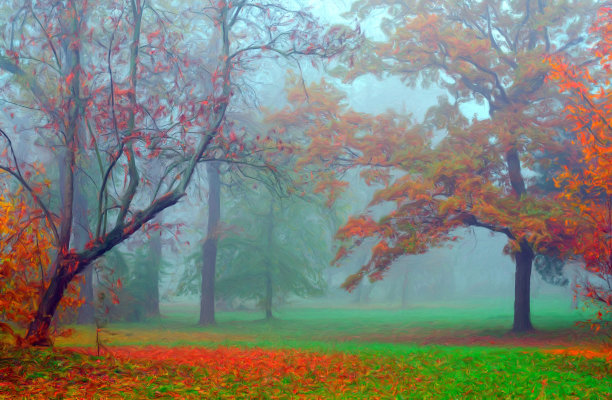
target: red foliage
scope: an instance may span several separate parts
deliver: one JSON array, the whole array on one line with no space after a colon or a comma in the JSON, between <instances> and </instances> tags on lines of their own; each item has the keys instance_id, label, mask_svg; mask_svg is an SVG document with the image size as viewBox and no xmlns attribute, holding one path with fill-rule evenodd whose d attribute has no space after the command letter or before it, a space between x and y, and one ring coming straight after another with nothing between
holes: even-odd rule
<instances>
[{"instance_id":1,"label":"red foliage","mask_svg":"<svg viewBox=\"0 0 612 400\"><path fill-rule=\"evenodd\" d=\"M12 335L20 343L22 338L12 329L16 327L23 327L31 320L36 310L36 303L40 295L49 285L49 278L51 266L50 260L53 238L45 223L44 217L41 211L34 208L29 205L22 191L12 194L0 195L0 319L5 322L0 322L0 331L4 331ZM79 296L79 287L75 282L69 286L66 294L60 304L60 309L73 308L80 305Z\"/></svg>"},{"instance_id":2,"label":"red foliage","mask_svg":"<svg viewBox=\"0 0 612 400\"><path fill-rule=\"evenodd\" d=\"M273 349L226 347L209 348L195 347L178 347L168 348L159 346L131 347L121 347L109 348L113 359L120 361L124 365L134 364L147 366L152 370L162 371L171 365L178 369L183 366L205 369L206 381L194 381L193 376L187 374L182 382L173 381L173 385L197 386L202 394L213 394L220 389L232 387L237 398L248 398L257 397L263 394L268 398L283 397L290 393L297 396L319 390L324 387L330 392L340 395L349 391L353 392L361 380L372 377L387 391L396 392L401 386L406 386L406 382L398 382L391 369L374 369L358 356L344 353L317 353L294 349ZM69 350L79 353L93 355L94 349L75 348Z\"/></svg>"},{"instance_id":3,"label":"red foliage","mask_svg":"<svg viewBox=\"0 0 612 400\"><path fill-rule=\"evenodd\" d=\"M598 40L591 50L594 58L597 62L579 67L561 57L556 57L549 60L552 67L551 79L556 80L561 91L568 93L566 108L567 117L572 123L576 138L572 143L579 149L574 161L558 179L556 184L564 189L560 196L566 208L565 219L565 228L573 239L568 250L582 257L587 270L597 276L597 279L588 281L582 287L582 294L604 305L608 314L612 312L612 109L610 105L612 90L610 90L609 81L612 70L612 8L604 7L599 10L598 18L589 31Z\"/></svg>"}]
</instances>

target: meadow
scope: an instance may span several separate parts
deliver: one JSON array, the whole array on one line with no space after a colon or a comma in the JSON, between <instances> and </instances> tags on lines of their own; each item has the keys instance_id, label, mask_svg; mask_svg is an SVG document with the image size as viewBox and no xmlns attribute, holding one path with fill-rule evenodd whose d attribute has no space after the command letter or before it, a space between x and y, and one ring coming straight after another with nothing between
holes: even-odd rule
<instances>
[{"instance_id":1,"label":"meadow","mask_svg":"<svg viewBox=\"0 0 612 400\"><path fill-rule=\"evenodd\" d=\"M465 303L417 304L407 309L375 307L318 307L284 308L277 311L273 320L264 321L260 312L219 312L216 326L204 328L197 326L197 306L188 304L165 304L160 317L141 324L114 323L100 330L101 353L98 357L95 328L75 326L72 336L57 338L54 349L15 350L5 346L0 361L0 398L37 398L52 399L75 398L208 398L287 399L291 398L348 399L483 399L487 398L538 399L606 399L612 397L612 358L609 346L609 333L594 334L587 329L576 327L575 322L586 318L588 314L545 300L533 301L533 320L538 332L520 335L507 332L512 320L511 302L490 300Z\"/></svg>"}]
</instances>

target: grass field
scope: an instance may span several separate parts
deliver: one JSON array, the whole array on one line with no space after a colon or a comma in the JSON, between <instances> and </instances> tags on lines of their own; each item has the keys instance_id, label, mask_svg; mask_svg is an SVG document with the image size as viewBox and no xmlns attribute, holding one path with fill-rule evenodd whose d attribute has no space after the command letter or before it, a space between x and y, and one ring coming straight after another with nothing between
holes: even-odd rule
<instances>
[{"instance_id":1,"label":"grass field","mask_svg":"<svg viewBox=\"0 0 612 400\"><path fill-rule=\"evenodd\" d=\"M586 318L579 312L545 300L534 302L533 320L538 332L524 335L508 334L512 315L507 303L490 301L459 304L421 304L408 309L302 308L280 310L273 321L263 321L257 312L218 313L216 326L205 328L197 327L197 306L185 304L165 304L162 317L142 324L112 324L100 332L104 346L101 357L96 356L94 328L77 327L71 338L58 338L54 350L4 350L0 362L0 398L267 398L458 399L466 398L557 399L612 399L612 357L604 345L606 337L574 327L574 321Z\"/></svg>"}]
</instances>

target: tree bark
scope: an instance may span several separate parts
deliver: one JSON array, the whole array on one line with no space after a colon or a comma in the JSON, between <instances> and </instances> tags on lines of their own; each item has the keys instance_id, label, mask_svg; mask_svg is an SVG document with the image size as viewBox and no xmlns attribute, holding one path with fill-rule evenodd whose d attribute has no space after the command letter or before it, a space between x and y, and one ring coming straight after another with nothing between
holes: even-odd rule
<instances>
[{"instance_id":1,"label":"tree bark","mask_svg":"<svg viewBox=\"0 0 612 400\"><path fill-rule=\"evenodd\" d=\"M526 189L523 177L522 178L521 166L519 157L518 152L515 148L513 148L506 152L506 161L508 169L508 173L511 185L518 200L520 200L521 196L526 193Z\"/></svg>"},{"instance_id":2,"label":"tree bark","mask_svg":"<svg viewBox=\"0 0 612 400\"><path fill-rule=\"evenodd\" d=\"M269 320L273 318L272 309L273 291L271 275L269 270L267 270L265 278L266 280L266 290L265 297L264 301L265 315L266 320Z\"/></svg>"},{"instance_id":3,"label":"tree bark","mask_svg":"<svg viewBox=\"0 0 612 400\"><path fill-rule=\"evenodd\" d=\"M201 272L202 281L201 284L201 291L200 314L199 324L204 326L214 324L215 322L215 312L214 307L215 293L216 261L218 237L218 226L220 218L220 177L217 163L209 162L207 165L207 172L209 184L208 207L208 217L207 236L203 245L203 260Z\"/></svg>"},{"instance_id":4,"label":"tree bark","mask_svg":"<svg viewBox=\"0 0 612 400\"><path fill-rule=\"evenodd\" d=\"M74 193L74 227L73 232L74 246L80 250L84 248L90 237L90 230L87 212L88 205L87 198L84 192L84 183L83 174L81 173L76 175L76 183ZM93 284L93 268L90 266L84 270L83 274L84 280L81 284L80 289L81 297L85 302L79 307L77 317L77 324L87 325L95 322L93 300L94 302Z\"/></svg>"},{"instance_id":5,"label":"tree bark","mask_svg":"<svg viewBox=\"0 0 612 400\"><path fill-rule=\"evenodd\" d=\"M530 281L534 254L530 246L526 241L521 241L521 250L515 254L516 267L515 286L514 318L512 332L526 332L534 330L530 318Z\"/></svg>"},{"instance_id":6,"label":"tree bark","mask_svg":"<svg viewBox=\"0 0 612 400\"><path fill-rule=\"evenodd\" d=\"M67 272L71 269L62 264L62 258L59 254L54 261L53 269L55 272L39 304L34 320L30 324L26 336L26 340L30 345L39 346L51 346L52 342L49 335L49 328L53 317L66 288L74 276L74 274Z\"/></svg>"},{"instance_id":7,"label":"tree bark","mask_svg":"<svg viewBox=\"0 0 612 400\"><path fill-rule=\"evenodd\" d=\"M266 265L265 274L265 286L264 303L265 317L267 321L273 318L272 309L273 292L272 279L270 268L270 264L269 261ZM270 250L272 247L273 234L274 226L274 205L273 198L271 197L268 217L267 224L268 222L267 238L267 242L268 256L270 256Z\"/></svg>"},{"instance_id":8,"label":"tree bark","mask_svg":"<svg viewBox=\"0 0 612 400\"><path fill-rule=\"evenodd\" d=\"M143 279L146 279L148 288L144 298L145 303L144 305L146 317L157 317L160 315L159 304L159 278L161 266L162 254L162 248L161 231L152 232L149 247L149 265L146 266L146 271L143 271L148 275ZM161 225L161 219L159 222Z\"/></svg>"},{"instance_id":9,"label":"tree bark","mask_svg":"<svg viewBox=\"0 0 612 400\"><path fill-rule=\"evenodd\" d=\"M534 329L531 323L530 316L530 284L532 265L533 260L535 256L529 243L524 239L520 241L520 249L515 255L516 270L515 277L515 292L513 332L528 332ZM510 182L517 200L521 200L522 195L526 193L526 187L522 176L520 160L517 149L512 147L506 154L506 160Z\"/></svg>"},{"instance_id":10,"label":"tree bark","mask_svg":"<svg viewBox=\"0 0 612 400\"><path fill-rule=\"evenodd\" d=\"M65 149L60 166L60 178L59 182L61 201L59 226L60 226L59 234L57 238L57 254L52 266L52 277L48 288L41 298L34 320L30 324L26 336L26 340L29 344L48 346L52 344L49 334L49 329L52 319L67 286L76 274L78 264L65 260L70 251L73 227L74 196L76 161L79 128L81 123L80 84L80 53L78 48L70 48L68 39L62 42L66 58L62 71L62 76L74 75L70 86L72 97L68 107L61 121L56 121L64 130L65 134L64 138ZM74 15L63 37L77 36L78 32L77 18L82 17Z\"/></svg>"}]
</instances>

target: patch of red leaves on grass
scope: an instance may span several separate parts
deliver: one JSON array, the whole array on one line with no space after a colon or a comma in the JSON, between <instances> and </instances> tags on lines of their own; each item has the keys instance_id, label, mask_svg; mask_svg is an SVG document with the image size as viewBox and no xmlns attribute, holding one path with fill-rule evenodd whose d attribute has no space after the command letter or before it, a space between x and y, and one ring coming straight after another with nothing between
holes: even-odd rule
<instances>
[{"instance_id":1,"label":"patch of red leaves on grass","mask_svg":"<svg viewBox=\"0 0 612 400\"><path fill-rule=\"evenodd\" d=\"M558 349L544 350L544 353L576 356L586 357L587 359L600 358L606 359L608 363L612 368L612 348L603 348L599 350L584 348L568 348L564 349Z\"/></svg>"},{"instance_id":2,"label":"patch of red leaves on grass","mask_svg":"<svg viewBox=\"0 0 612 400\"><path fill-rule=\"evenodd\" d=\"M156 370L149 366L130 366L129 370L121 367L110 359L87 357L80 357L67 351L52 351L32 349L24 349L15 351L4 351L0 360L0 399L52 399L75 398L91 399L96 398L120 398L119 393L133 391L133 387L138 383L138 377L156 374Z\"/></svg>"},{"instance_id":3,"label":"patch of red leaves on grass","mask_svg":"<svg viewBox=\"0 0 612 400\"><path fill-rule=\"evenodd\" d=\"M237 379L253 382L259 381L264 382L271 379L281 379L287 376L297 376L313 382L318 381L324 381L332 377L342 380L353 381L360 374L367 373L367 368L357 356L342 353L328 354L323 354L292 349L275 350L256 348L222 347L211 348L199 347L174 347L148 346L144 347L128 346L108 348L108 352L116 359L122 362L181 365L214 369L216 375L223 376L232 375ZM77 348L71 350L85 354L94 355L94 349Z\"/></svg>"},{"instance_id":4,"label":"patch of red leaves on grass","mask_svg":"<svg viewBox=\"0 0 612 400\"><path fill-rule=\"evenodd\" d=\"M411 368L406 365L393 365L396 361L388 360L389 366L383 362L373 366L357 356L343 353L318 353L292 349L274 349L223 347L212 348L194 347L175 347L169 348L158 346L135 347L121 346L108 349L112 357L120 365L138 365L144 368L156 370L158 375L171 368L177 373L185 386L196 390L202 394L223 397L223 393L229 391L238 398L250 398L262 396L266 398L286 398L288 394L298 395L322 393L341 395L349 394L370 393L369 398L379 398L380 393L398 393L410 387L407 382L402 382L393 371L400 366L404 371ZM70 351L88 355L94 355L94 349L75 348Z\"/></svg>"}]
</instances>

